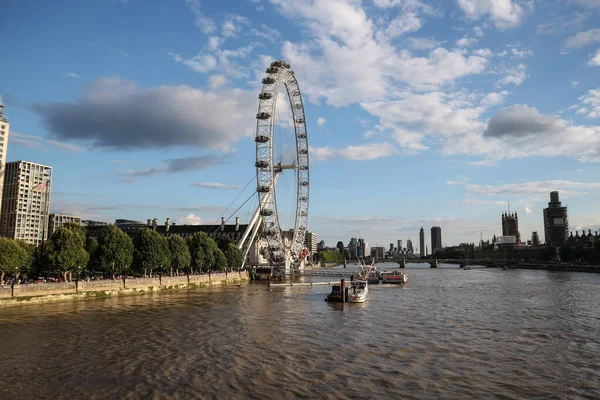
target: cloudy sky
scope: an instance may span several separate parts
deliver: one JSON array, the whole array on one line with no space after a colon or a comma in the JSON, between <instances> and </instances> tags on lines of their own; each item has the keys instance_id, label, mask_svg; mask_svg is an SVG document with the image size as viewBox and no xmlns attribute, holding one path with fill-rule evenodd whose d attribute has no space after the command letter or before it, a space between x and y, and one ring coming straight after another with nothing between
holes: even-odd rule
<instances>
[{"instance_id":1,"label":"cloudy sky","mask_svg":"<svg viewBox=\"0 0 600 400\"><path fill-rule=\"evenodd\" d=\"M236 209L253 191L255 115L264 70L273 59L286 59L295 71L305 100L311 160L311 194L309 227L330 245L360 234L371 245L418 239L418 228L440 225L446 246L501 234L500 214L509 207L519 213L521 237L526 238L536 229L543 238L542 210L552 190L560 190L563 202L569 206L570 229L599 229L600 221L600 0L220 0L100 0L94 1L65 0L54 2L11 2L3 4L0 31L3 41L0 88L11 124L8 160L26 159L55 167L51 210L98 220L166 218L182 223L213 223ZM249 216L250 202L237 213L244 222Z\"/></svg>"}]
</instances>

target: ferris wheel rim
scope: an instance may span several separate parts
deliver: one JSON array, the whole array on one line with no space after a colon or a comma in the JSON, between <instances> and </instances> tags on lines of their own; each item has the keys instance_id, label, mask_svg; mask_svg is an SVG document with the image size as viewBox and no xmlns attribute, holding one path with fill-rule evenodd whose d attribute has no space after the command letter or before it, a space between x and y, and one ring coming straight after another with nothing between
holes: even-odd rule
<instances>
[{"instance_id":1,"label":"ferris wheel rim","mask_svg":"<svg viewBox=\"0 0 600 400\"><path fill-rule=\"evenodd\" d=\"M287 61L274 61L266 71L267 75L262 81L263 85L260 93L257 116L256 145L256 155L257 189L260 213L263 223L262 229L268 244L268 260L283 261L288 258L298 259L303 248L308 219L309 168L308 142L304 104L297 80ZM296 171L296 213L292 238L287 247L284 241L277 209L277 198L275 186L277 179L283 168L281 163L275 165L273 150L273 142L275 138L275 115L277 108L277 97L282 83L285 88L293 118L295 141L295 151L296 161L293 167Z\"/></svg>"}]
</instances>

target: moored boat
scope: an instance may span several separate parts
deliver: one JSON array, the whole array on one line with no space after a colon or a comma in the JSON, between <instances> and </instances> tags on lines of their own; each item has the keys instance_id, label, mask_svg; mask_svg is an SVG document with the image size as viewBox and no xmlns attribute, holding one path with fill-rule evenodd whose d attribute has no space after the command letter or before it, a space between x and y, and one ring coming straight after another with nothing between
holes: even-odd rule
<instances>
[{"instance_id":1,"label":"moored boat","mask_svg":"<svg viewBox=\"0 0 600 400\"><path fill-rule=\"evenodd\" d=\"M348 293L347 302L352 303L363 303L366 301L368 293L368 281L364 280L355 280L351 282L351 284Z\"/></svg>"}]
</instances>

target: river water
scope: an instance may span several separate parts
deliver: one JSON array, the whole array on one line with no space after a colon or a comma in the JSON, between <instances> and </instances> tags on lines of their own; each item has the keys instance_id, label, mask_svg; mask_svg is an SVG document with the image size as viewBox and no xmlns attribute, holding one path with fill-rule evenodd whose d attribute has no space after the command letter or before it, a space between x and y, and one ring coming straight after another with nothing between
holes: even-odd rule
<instances>
[{"instance_id":1,"label":"river water","mask_svg":"<svg viewBox=\"0 0 600 400\"><path fill-rule=\"evenodd\" d=\"M455 268L407 269L409 283L403 287L370 286L370 296L366 304L331 304L324 301L329 287L270 289L262 283L126 297L0 309L0 399L61 398L240 398L416 398L600 398L600 275L581 273L485 269L465 271Z\"/></svg>"}]
</instances>

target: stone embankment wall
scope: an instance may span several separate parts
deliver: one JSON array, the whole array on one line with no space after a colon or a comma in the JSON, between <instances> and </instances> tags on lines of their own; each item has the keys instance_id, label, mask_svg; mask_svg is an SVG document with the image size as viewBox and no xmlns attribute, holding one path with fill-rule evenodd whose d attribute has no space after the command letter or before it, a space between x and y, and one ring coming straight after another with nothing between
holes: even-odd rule
<instances>
[{"instance_id":1,"label":"stone embankment wall","mask_svg":"<svg viewBox=\"0 0 600 400\"><path fill-rule=\"evenodd\" d=\"M237 272L208 274L198 275L152 278L142 278L90 281L83 281L59 283L36 283L0 287L0 307L9 305L37 303L60 300L101 297L151 292L160 290L199 287L215 285L238 283L249 280L247 271Z\"/></svg>"}]
</instances>

